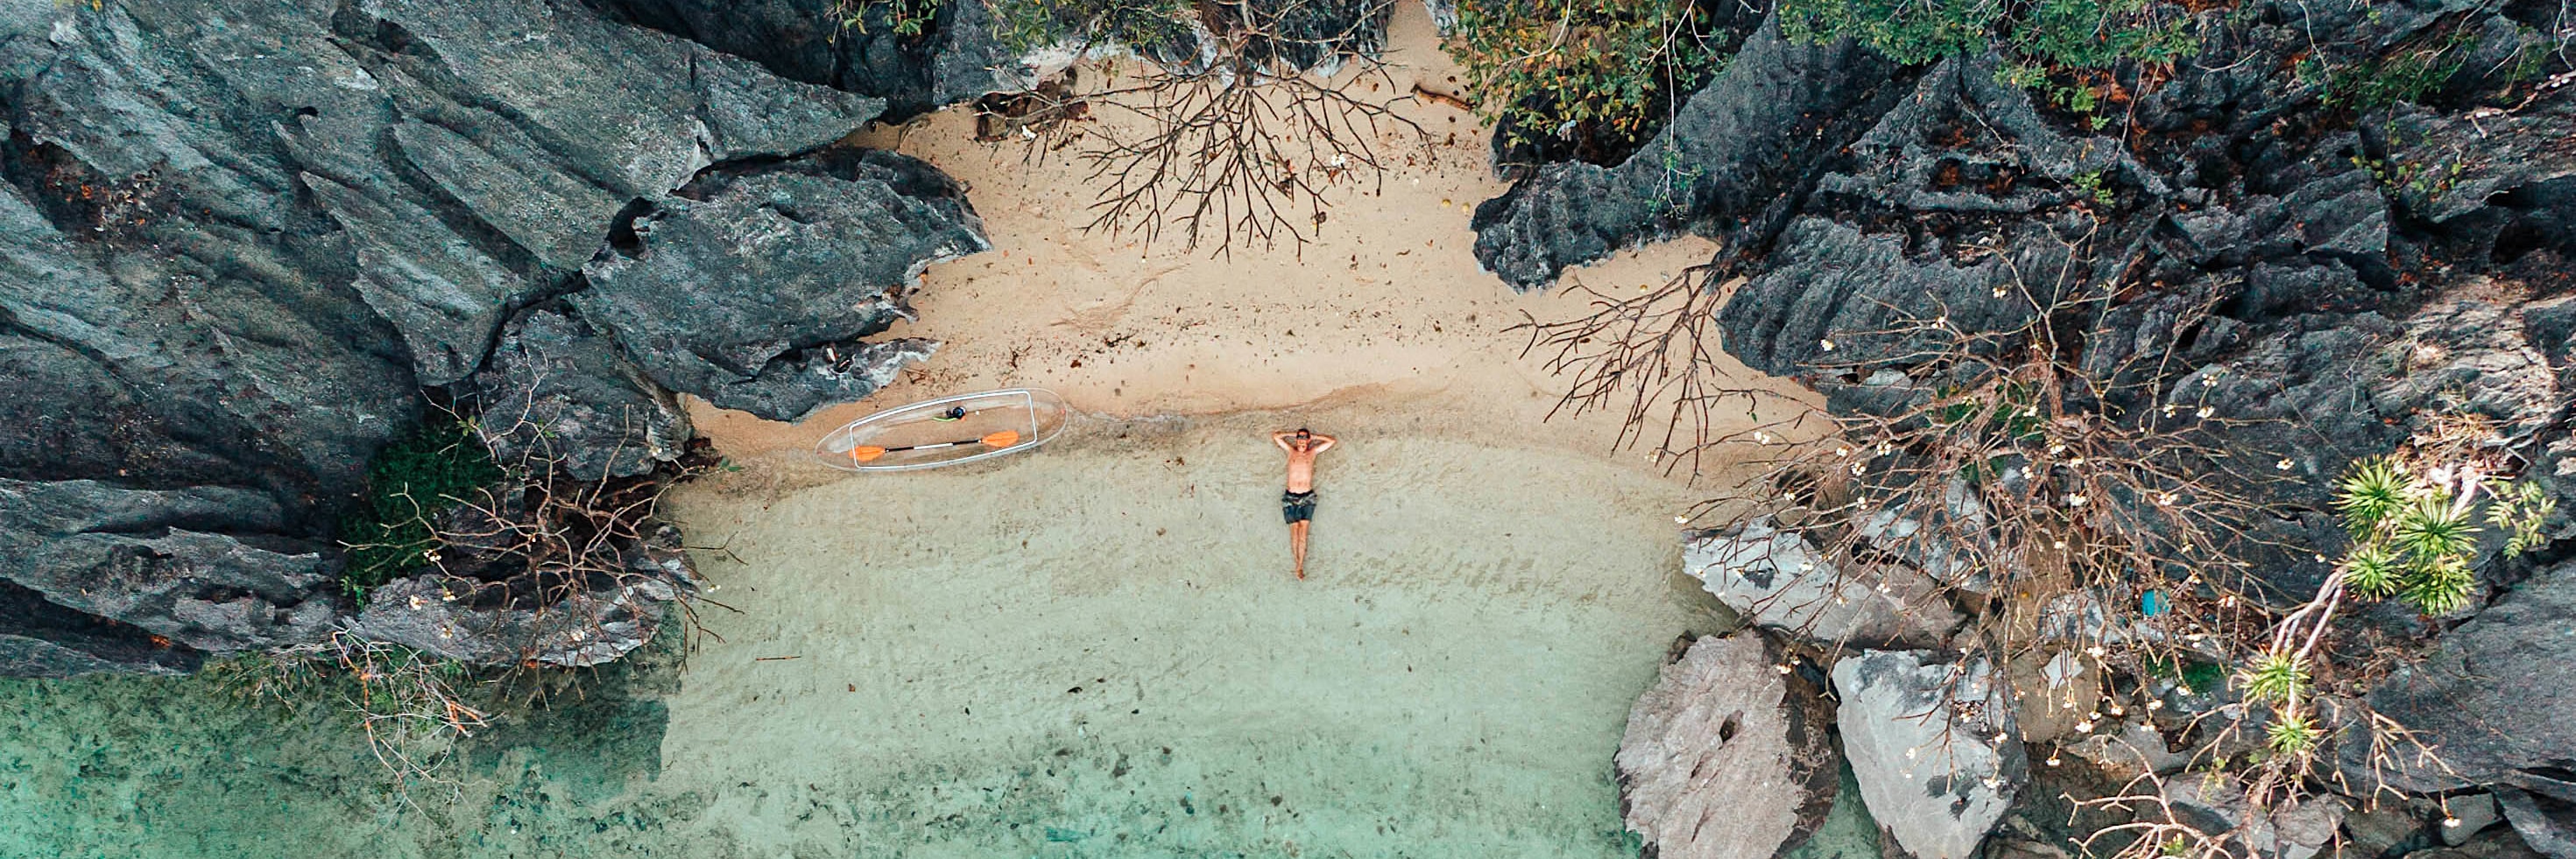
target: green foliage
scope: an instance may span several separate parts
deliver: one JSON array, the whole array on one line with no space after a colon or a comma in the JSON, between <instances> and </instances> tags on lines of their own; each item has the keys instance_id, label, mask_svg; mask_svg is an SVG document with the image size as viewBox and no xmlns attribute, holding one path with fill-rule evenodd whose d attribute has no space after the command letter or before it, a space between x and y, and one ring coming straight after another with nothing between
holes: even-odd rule
<instances>
[{"instance_id":1,"label":"green foliage","mask_svg":"<svg viewBox=\"0 0 2576 859\"><path fill-rule=\"evenodd\" d=\"M2542 540L2541 529L2556 510L2556 500L2548 496L2539 483L2526 481L2496 491L2497 500L2489 509L2489 523L2510 534L2504 550L2507 555L2519 555L2539 545Z\"/></svg>"},{"instance_id":2,"label":"green foliage","mask_svg":"<svg viewBox=\"0 0 2576 859\"><path fill-rule=\"evenodd\" d=\"M1778 9L1783 35L1800 42L1825 42L1849 36L1900 63L1921 64L1955 54L1967 53L1982 45L1997 28L2006 11L2002 0L1934 0L1930 3L1907 0L1782 0Z\"/></svg>"},{"instance_id":3,"label":"green foliage","mask_svg":"<svg viewBox=\"0 0 2576 859\"><path fill-rule=\"evenodd\" d=\"M2340 485L2335 505L2343 514L2350 530L2356 537L2372 533L2406 502L2410 479L2390 457L2379 457L2356 464Z\"/></svg>"},{"instance_id":4,"label":"green foliage","mask_svg":"<svg viewBox=\"0 0 2576 859\"><path fill-rule=\"evenodd\" d=\"M2407 564L2384 544L2371 543L2357 547L2348 555L2344 565L2347 586L2355 593L2367 599L2384 599L2397 593L2402 579L2409 571Z\"/></svg>"},{"instance_id":5,"label":"green foliage","mask_svg":"<svg viewBox=\"0 0 2576 859\"><path fill-rule=\"evenodd\" d=\"M2168 64L2196 51L2188 19L2155 8L2145 0L2037 0L2028 3L1999 0L1782 0L1779 10L1784 35L1801 42L1821 42L1849 36L1900 63L1920 65L1949 55L1973 53L1992 41L2012 61L2026 71L2110 68L2125 60Z\"/></svg>"},{"instance_id":6,"label":"green foliage","mask_svg":"<svg viewBox=\"0 0 2576 859\"><path fill-rule=\"evenodd\" d=\"M467 424L444 412L434 410L420 427L382 448L369 466L367 496L340 522L341 543L346 547L341 583L346 593L362 602L370 589L423 564L439 544L433 523L437 517L503 476L487 448Z\"/></svg>"},{"instance_id":7,"label":"green foliage","mask_svg":"<svg viewBox=\"0 0 2576 859\"><path fill-rule=\"evenodd\" d=\"M1015 52L1024 53L1061 42L1072 42L1083 47L1104 46L1125 47L1149 56L1163 56L1194 39L1189 23L1196 7L1188 0L981 0L994 15L998 40Z\"/></svg>"},{"instance_id":8,"label":"green foliage","mask_svg":"<svg viewBox=\"0 0 2576 859\"><path fill-rule=\"evenodd\" d=\"M2272 752L2278 756L2290 758L2303 758L2313 753L2322 739L2322 733L2312 720L2302 713L2283 711L2274 713L2274 718L2266 727L2267 742Z\"/></svg>"},{"instance_id":9,"label":"green foliage","mask_svg":"<svg viewBox=\"0 0 2576 859\"><path fill-rule=\"evenodd\" d=\"M2310 683L2309 665L2305 657L2293 651L2276 651L2263 654L2244 673L2241 679L2245 696L2250 700L2286 704L2292 704L2308 690Z\"/></svg>"},{"instance_id":10,"label":"green foliage","mask_svg":"<svg viewBox=\"0 0 2576 859\"><path fill-rule=\"evenodd\" d=\"M2474 588L2474 578L2464 558L2452 557L2427 565L2418 565L2400 581L2400 596L2426 615L2440 615L2454 611L2465 605Z\"/></svg>"},{"instance_id":11,"label":"green foliage","mask_svg":"<svg viewBox=\"0 0 2576 859\"><path fill-rule=\"evenodd\" d=\"M2082 192L2099 204L2108 206L2114 202L2114 192L2104 184L2101 170L2083 172L2073 177L2073 183L2078 191Z\"/></svg>"},{"instance_id":12,"label":"green foliage","mask_svg":"<svg viewBox=\"0 0 2576 859\"><path fill-rule=\"evenodd\" d=\"M2507 533L2506 555L2524 553L2542 542L2541 529L2555 510L2555 503L2536 482L2484 483L2462 477L2462 490L2411 473L2394 458L2384 457L2355 463L2337 487L2336 505L2355 541L2339 566L2348 591L2364 599L2400 598L2427 614L2440 615L2462 608L2475 590L2474 562L2484 530L2477 524L2478 494L2487 495L2486 522Z\"/></svg>"},{"instance_id":13,"label":"green foliage","mask_svg":"<svg viewBox=\"0 0 2576 859\"><path fill-rule=\"evenodd\" d=\"M831 10L841 27L868 33L870 10L882 10L882 19L894 35L914 38L924 33L935 18L943 0L834 0Z\"/></svg>"},{"instance_id":14,"label":"green foliage","mask_svg":"<svg viewBox=\"0 0 2576 859\"><path fill-rule=\"evenodd\" d=\"M1694 91L1723 65L1723 44L1696 3L1622 0L1460 0L1455 34L1446 47L1464 68L1480 114L1512 131L1514 144L1536 143L1529 135L1559 135L1623 151L1648 138L1678 101Z\"/></svg>"},{"instance_id":15,"label":"green foliage","mask_svg":"<svg viewBox=\"0 0 2576 859\"><path fill-rule=\"evenodd\" d=\"M2455 30L2447 36L2431 38L2358 63L2336 66L2320 55L2311 55L2293 69L2302 80L2324 83L2320 101L2329 106L2345 106L2366 111L2402 102L2419 102L2440 89L2464 64L2475 48L2478 36L2466 30Z\"/></svg>"},{"instance_id":16,"label":"green foliage","mask_svg":"<svg viewBox=\"0 0 2576 859\"><path fill-rule=\"evenodd\" d=\"M2420 495L2413 503L2401 509L2389 529L2389 538L2396 549L2409 556L2419 570L2474 553L2478 534L2483 530L2474 524L2471 510L2465 505L2453 503L2447 492L2437 491Z\"/></svg>"},{"instance_id":17,"label":"green foliage","mask_svg":"<svg viewBox=\"0 0 2576 859\"><path fill-rule=\"evenodd\" d=\"M2189 56L2197 50L2185 17L2153 15L2146 0L2039 0L2026 6L2006 42L2015 53L2052 67L2064 69L2108 69L2126 59L2149 64L2171 63Z\"/></svg>"}]
</instances>

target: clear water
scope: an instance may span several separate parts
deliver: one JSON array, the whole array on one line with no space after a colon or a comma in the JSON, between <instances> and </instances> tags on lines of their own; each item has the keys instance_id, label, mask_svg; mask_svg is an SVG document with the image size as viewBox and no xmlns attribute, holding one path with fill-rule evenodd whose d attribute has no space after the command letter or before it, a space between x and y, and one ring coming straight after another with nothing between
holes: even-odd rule
<instances>
[{"instance_id":1,"label":"clear water","mask_svg":"<svg viewBox=\"0 0 2576 859\"><path fill-rule=\"evenodd\" d=\"M1095 427L1076 442L966 470L834 479L769 462L689 488L674 504L719 589L696 652L611 672L568 701L473 741L457 788L404 805L390 798L361 744L327 714L242 704L203 678L0 682L0 857L670 856L679 857L1617 857L1636 853L1621 831L1609 763L1627 712L1677 635L1727 625L1676 571L1672 513L1687 491L1579 453L1354 429L1326 459L1309 581L1291 581L1276 504L1279 458L1252 417ZM1801 859L1875 856L1873 826L1846 809Z\"/></svg>"}]
</instances>

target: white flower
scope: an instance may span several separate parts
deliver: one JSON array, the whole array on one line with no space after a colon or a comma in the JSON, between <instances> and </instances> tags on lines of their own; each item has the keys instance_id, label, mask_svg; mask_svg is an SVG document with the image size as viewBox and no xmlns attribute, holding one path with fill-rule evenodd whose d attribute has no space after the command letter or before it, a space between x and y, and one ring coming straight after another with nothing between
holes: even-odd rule
<instances>
[{"instance_id":1,"label":"white flower","mask_svg":"<svg viewBox=\"0 0 2576 859\"><path fill-rule=\"evenodd\" d=\"M2085 495L2079 494L2068 494L2065 499L2066 506L2077 507L2085 506L2088 501Z\"/></svg>"},{"instance_id":2,"label":"white flower","mask_svg":"<svg viewBox=\"0 0 2576 859\"><path fill-rule=\"evenodd\" d=\"M2291 470L2294 466L2294 461L2288 458L2284 458L2275 463L2276 470L2285 471Z\"/></svg>"},{"instance_id":3,"label":"white flower","mask_svg":"<svg viewBox=\"0 0 2576 859\"><path fill-rule=\"evenodd\" d=\"M2197 417L2205 419L2214 415L2214 407L2204 405L2198 409L2196 413Z\"/></svg>"},{"instance_id":4,"label":"white flower","mask_svg":"<svg viewBox=\"0 0 2576 859\"><path fill-rule=\"evenodd\" d=\"M1834 351L1837 347L1835 343L1829 339L1821 339L1818 344L1822 350L1829 352Z\"/></svg>"}]
</instances>

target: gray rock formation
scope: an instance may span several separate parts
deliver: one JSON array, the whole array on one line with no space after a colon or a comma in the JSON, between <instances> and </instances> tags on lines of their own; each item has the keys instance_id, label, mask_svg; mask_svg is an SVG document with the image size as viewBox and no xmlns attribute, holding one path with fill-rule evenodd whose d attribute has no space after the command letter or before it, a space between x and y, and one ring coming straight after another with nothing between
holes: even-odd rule
<instances>
[{"instance_id":1,"label":"gray rock formation","mask_svg":"<svg viewBox=\"0 0 2576 859\"><path fill-rule=\"evenodd\" d=\"M1745 631L1726 637L1703 637L1661 671L1657 680L1632 707L1616 760L1626 826L1643 838L1647 855L1670 859L1767 859L1803 840L1822 821L1838 790L1839 766L1830 741L1831 709L1800 677L1776 669L1786 658L1757 633Z\"/></svg>"},{"instance_id":2,"label":"gray rock formation","mask_svg":"<svg viewBox=\"0 0 2576 859\"><path fill-rule=\"evenodd\" d=\"M862 4L854 24L845 5L829 0L587 0L614 18L680 36L732 55L750 59L785 78L885 99L889 116L897 120L988 93L1026 87L1026 71L1008 45L1003 44L987 7L981 3L930 3L931 18L917 35L898 34L884 4Z\"/></svg>"},{"instance_id":3,"label":"gray rock formation","mask_svg":"<svg viewBox=\"0 0 2576 859\"><path fill-rule=\"evenodd\" d=\"M1904 849L1920 859L1963 859L1975 855L1987 832L2003 817L2028 776L2027 760L2015 730L2009 695L1990 665L1980 658L1957 663L1935 661L1929 652L1868 651L1837 661L1831 676L1842 701L1837 716L1844 748L1869 811Z\"/></svg>"},{"instance_id":4,"label":"gray rock formation","mask_svg":"<svg viewBox=\"0 0 2576 859\"><path fill-rule=\"evenodd\" d=\"M0 669L23 673L186 668L200 654L301 641L337 618L332 531L379 447L420 419L420 385L470 384L513 313L571 289L632 201L660 199L716 163L795 155L837 141L878 113L881 100L777 79L753 63L549 0L463 4L376 0L324 5L143 0L110 4L22 4L0 14L0 272L0 475L14 500L0 520L0 601L28 609L0 621ZM533 344L522 338L481 388L516 395L560 431L575 470L630 474L687 439L668 398L601 348L567 334ZM589 380L525 375L535 366L603 374ZM819 386L835 397L874 387L841 381ZM622 458L606 438L633 429Z\"/></svg>"},{"instance_id":5,"label":"gray rock formation","mask_svg":"<svg viewBox=\"0 0 2576 859\"><path fill-rule=\"evenodd\" d=\"M2434 653L2420 664L2401 666L2369 696L2370 706L2436 744L2456 777L2438 771L2403 768L2388 773L2393 784L2407 790L2441 791L2473 784L2506 784L2546 796L2557 795L2569 760L2576 760L2576 721L2542 714L2576 713L2576 562L2560 562L2515 585L2474 618L2444 635ZM2348 756L2346 769L2366 768L2367 761ZM2575 788L2562 801L2576 802Z\"/></svg>"},{"instance_id":6,"label":"gray rock formation","mask_svg":"<svg viewBox=\"0 0 2576 859\"><path fill-rule=\"evenodd\" d=\"M1891 64L1847 43L1811 47L1780 39L1775 25L1765 24L1714 79L1690 99L1666 131L1615 169L1571 162L1548 164L1504 195L1478 206L1473 221L1478 262L1518 290L1544 289L1563 268L1598 259L1623 246L1700 225L1719 232L1768 218L1783 194L1811 180L1809 172L1859 129L1847 127L1853 117L1875 117L1903 93Z\"/></svg>"},{"instance_id":7,"label":"gray rock formation","mask_svg":"<svg viewBox=\"0 0 2576 859\"><path fill-rule=\"evenodd\" d=\"M1758 520L1731 531L1698 535L1684 545L1684 572L1739 615L1766 628L1828 647L1936 647L1961 618L1939 594L1937 584L1917 570L1894 563L1844 570L1800 535L1779 529L1766 520Z\"/></svg>"},{"instance_id":8,"label":"gray rock formation","mask_svg":"<svg viewBox=\"0 0 2576 859\"><path fill-rule=\"evenodd\" d=\"M668 392L652 382L613 342L573 314L536 307L512 320L483 368L473 378L469 403L478 414L475 429L492 448L497 462L539 473L554 469L567 478L590 481L641 476L678 457L693 431L685 411Z\"/></svg>"},{"instance_id":9,"label":"gray rock formation","mask_svg":"<svg viewBox=\"0 0 2576 859\"><path fill-rule=\"evenodd\" d=\"M2551 780L2545 787L2532 790L2510 787L2498 787L2495 796L2503 815L2525 844L2550 859L2569 859L2576 856L2576 783Z\"/></svg>"},{"instance_id":10,"label":"gray rock formation","mask_svg":"<svg viewBox=\"0 0 2576 859\"><path fill-rule=\"evenodd\" d=\"M323 559L305 546L269 544L258 535L282 531L283 511L261 492L213 487L141 491L88 480L35 482L0 478L0 535L0 563L14 587L25 589L54 607L132 627L171 645L202 651L230 651L286 646L314 640L336 616Z\"/></svg>"},{"instance_id":11,"label":"gray rock formation","mask_svg":"<svg viewBox=\"0 0 2576 859\"><path fill-rule=\"evenodd\" d=\"M612 518L607 511L648 506L663 489L657 478L640 476L585 483L513 479L478 503L452 508L437 523L442 542L429 567L376 588L350 627L363 637L396 642L478 664L538 663L579 667L609 662L649 642L660 629L668 603L702 589L675 527L643 517Z\"/></svg>"},{"instance_id":12,"label":"gray rock formation","mask_svg":"<svg viewBox=\"0 0 2576 859\"><path fill-rule=\"evenodd\" d=\"M858 399L890 381L903 365L926 356L937 344L917 338L872 344L859 341L913 315L905 297L927 264L990 248L960 187L923 162L893 153L868 151L709 174L635 219L633 247L620 243L584 269L591 286L568 297L592 323L610 331L653 379L670 388L774 420L798 420L821 405Z\"/></svg>"},{"instance_id":13,"label":"gray rock formation","mask_svg":"<svg viewBox=\"0 0 2576 859\"><path fill-rule=\"evenodd\" d=\"M2249 808L2244 785L2232 776L2205 772L2184 773L2165 782L2163 795L2181 822L2212 835L2227 835L2231 843L2266 859L2311 859L2334 840L2349 810L2340 799L2331 795L2312 796L2296 803L2264 809Z\"/></svg>"}]
</instances>

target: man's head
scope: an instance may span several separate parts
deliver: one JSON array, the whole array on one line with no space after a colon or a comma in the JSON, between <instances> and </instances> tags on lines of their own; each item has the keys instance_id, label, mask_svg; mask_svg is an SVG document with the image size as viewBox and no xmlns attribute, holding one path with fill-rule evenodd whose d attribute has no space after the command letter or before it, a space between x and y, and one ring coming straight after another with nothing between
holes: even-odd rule
<instances>
[{"instance_id":1,"label":"man's head","mask_svg":"<svg viewBox=\"0 0 2576 859\"><path fill-rule=\"evenodd\" d=\"M1301 427L1294 431L1293 437L1300 442L1311 440L1312 435L1307 428Z\"/></svg>"}]
</instances>

